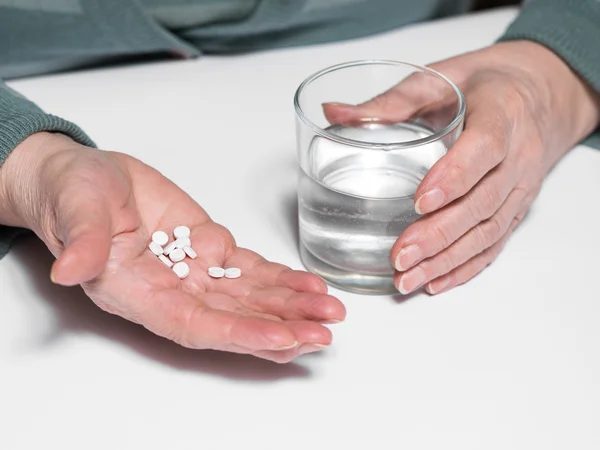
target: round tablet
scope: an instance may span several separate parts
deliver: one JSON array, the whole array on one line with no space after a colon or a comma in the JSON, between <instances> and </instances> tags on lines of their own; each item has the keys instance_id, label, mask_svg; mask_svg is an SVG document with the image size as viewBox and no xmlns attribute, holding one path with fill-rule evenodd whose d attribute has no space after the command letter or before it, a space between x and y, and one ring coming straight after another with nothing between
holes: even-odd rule
<instances>
[{"instance_id":1,"label":"round tablet","mask_svg":"<svg viewBox=\"0 0 600 450\"><path fill-rule=\"evenodd\" d=\"M159 258L167 267L171 268L173 267L173 263L167 257L163 255L159 255Z\"/></svg>"},{"instance_id":2,"label":"round tablet","mask_svg":"<svg viewBox=\"0 0 600 450\"><path fill-rule=\"evenodd\" d=\"M181 237L183 238L178 238L175 242L176 247L182 249L186 247L190 247L191 245L191 241L189 237Z\"/></svg>"},{"instance_id":3,"label":"round tablet","mask_svg":"<svg viewBox=\"0 0 600 450\"><path fill-rule=\"evenodd\" d=\"M167 256L170 255L171 252L177 248L176 241L174 241L172 242L164 248L163 254Z\"/></svg>"},{"instance_id":4,"label":"round tablet","mask_svg":"<svg viewBox=\"0 0 600 450\"><path fill-rule=\"evenodd\" d=\"M191 234L190 229L186 226L179 226L174 229L174 236L176 239L190 237Z\"/></svg>"},{"instance_id":5,"label":"round tablet","mask_svg":"<svg viewBox=\"0 0 600 450\"><path fill-rule=\"evenodd\" d=\"M163 249L160 245L155 242L151 242L148 247L152 253L158 256L163 254Z\"/></svg>"},{"instance_id":6,"label":"round tablet","mask_svg":"<svg viewBox=\"0 0 600 450\"><path fill-rule=\"evenodd\" d=\"M161 231L156 231L152 236L152 241L157 244L161 246L163 246L167 244L169 240L168 236L165 232Z\"/></svg>"},{"instance_id":7,"label":"round tablet","mask_svg":"<svg viewBox=\"0 0 600 450\"><path fill-rule=\"evenodd\" d=\"M192 259L196 259L198 255L197 254L191 247L187 246L183 248L184 251L187 255L189 257Z\"/></svg>"},{"instance_id":8,"label":"round tablet","mask_svg":"<svg viewBox=\"0 0 600 450\"><path fill-rule=\"evenodd\" d=\"M210 276L214 278L221 278L225 275L225 271L223 268L219 267L210 267L208 270L209 277Z\"/></svg>"},{"instance_id":9,"label":"round tablet","mask_svg":"<svg viewBox=\"0 0 600 450\"><path fill-rule=\"evenodd\" d=\"M177 275L180 279L184 279L185 278L189 275L190 271L189 265L184 262L178 262L178 263L174 265L172 269Z\"/></svg>"},{"instance_id":10,"label":"round tablet","mask_svg":"<svg viewBox=\"0 0 600 450\"><path fill-rule=\"evenodd\" d=\"M184 260L186 256L186 255L183 249L174 249L169 255L169 257L172 261L176 263Z\"/></svg>"},{"instance_id":11,"label":"round tablet","mask_svg":"<svg viewBox=\"0 0 600 450\"><path fill-rule=\"evenodd\" d=\"M225 277L228 278L232 279L235 278L239 278L241 275L241 269L237 268L229 268L225 270Z\"/></svg>"}]
</instances>

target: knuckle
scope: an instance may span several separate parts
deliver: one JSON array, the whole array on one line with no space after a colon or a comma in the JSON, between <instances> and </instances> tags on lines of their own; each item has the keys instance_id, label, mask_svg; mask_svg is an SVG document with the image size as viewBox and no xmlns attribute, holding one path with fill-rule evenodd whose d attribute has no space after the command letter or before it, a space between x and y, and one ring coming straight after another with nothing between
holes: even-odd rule
<instances>
[{"instance_id":1,"label":"knuckle","mask_svg":"<svg viewBox=\"0 0 600 450\"><path fill-rule=\"evenodd\" d=\"M445 251L439 255L439 259L436 265L438 269L434 272L434 276L438 277L445 274L449 272L460 265L460 262L456 260L454 252L450 251Z\"/></svg>"},{"instance_id":2,"label":"knuckle","mask_svg":"<svg viewBox=\"0 0 600 450\"><path fill-rule=\"evenodd\" d=\"M485 132L482 132L478 138L479 140L481 150L482 150L490 154L496 159L501 161L506 155L508 150L506 143L506 131L502 125L503 121L498 119L491 124L486 124Z\"/></svg>"},{"instance_id":3,"label":"knuckle","mask_svg":"<svg viewBox=\"0 0 600 450\"><path fill-rule=\"evenodd\" d=\"M443 249L447 248L453 241L450 235L443 225L432 224L430 230L431 235L433 236L433 240L437 243L438 248Z\"/></svg>"},{"instance_id":4,"label":"knuckle","mask_svg":"<svg viewBox=\"0 0 600 450\"><path fill-rule=\"evenodd\" d=\"M452 188L450 191L453 191L455 196L463 195L471 188L467 183L468 175L469 175L467 170L464 166L457 162L455 162L447 168L444 178L451 184Z\"/></svg>"},{"instance_id":5,"label":"knuckle","mask_svg":"<svg viewBox=\"0 0 600 450\"><path fill-rule=\"evenodd\" d=\"M198 315L203 313L204 309L199 306L201 305L196 305L183 314L175 316L174 320L165 323L165 325L159 334L163 335L164 337L177 343L187 348L199 348L199 343L193 333L194 325L199 319Z\"/></svg>"},{"instance_id":6,"label":"knuckle","mask_svg":"<svg viewBox=\"0 0 600 450\"><path fill-rule=\"evenodd\" d=\"M490 147L488 147L488 151L490 155L493 162L494 166L498 164L503 161L506 157L508 153L508 147L504 139L496 138Z\"/></svg>"},{"instance_id":7,"label":"knuckle","mask_svg":"<svg viewBox=\"0 0 600 450\"><path fill-rule=\"evenodd\" d=\"M394 89L395 90L388 91L375 97L366 103L365 105L377 109L381 112L386 112L393 108L394 106L400 104L398 103L403 94L401 91Z\"/></svg>"},{"instance_id":8,"label":"knuckle","mask_svg":"<svg viewBox=\"0 0 600 450\"><path fill-rule=\"evenodd\" d=\"M437 255L433 258L419 265L419 266L425 273L427 280L432 280L438 277L447 273L458 266L456 265L453 256L448 250Z\"/></svg>"},{"instance_id":9,"label":"knuckle","mask_svg":"<svg viewBox=\"0 0 600 450\"><path fill-rule=\"evenodd\" d=\"M506 227L505 221L497 214L491 217L482 224L481 228L481 232L488 246L493 244L501 239L505 231Z\"/></svg>"},{"instance_id":10,"label":"knuckle","mask_svg":"<svg viewBox=\"0 0 600 450\"><path fill-rule=\"evenodd\" d=\"M480 148L485 150L497 148L502 148L501 141L501 133L498 125L489 123L486 122L483 126L485 129L477 130L481 132L479 132L477 138Z\"/></svg>"},{"instance_id":11,"label":"knuckle","mask_svg":"<svg viewBox=\"0 0 600 450\"><path fill-rule=\"evenodd\" d=\"M233 253L237 246L234 238L228 229L222 225L218 224L214 224L215 228L215 242L219 242L221 245L223 254L227 257Z\"/></svg>"},{"instance_id":12,"label":"knuckle","mask_svg":"<svg viewBox=\"0 0 600 450\"><path fill-rule=\"evenodd\" d=\"M512 221L509 227L508 232L511 233L518 227L523 220L526 214L526 211L522 211L524 212L519 213Z\"/></svg>"},{"instance_id":13,"label":"knuckle","mask_svg":"<svg viewBox=\"0 0 600 450\"><path fill-rule=\"evenodd\" d=\"M503 126L504 121L499 119L485 125L485 130L478 134L477 139L479 151L484 152L489 159L491 159L494 166L498 164L505 159L508 153L508 148L506 136L507 132L505 126Z\"/></svg>"},{"instance_id":14,"label":"knuckle","mask_svg":"<svg viewBox=\"0 0 600 450\"><path fill-rule=\"evenodd\" d=\"M506 107L513 115L516 114L520 117L523 117L524 113L529 107L532 102L529 95L527 94L527 90L514 88L516 89L508 89L504 90L503 94L504 98L504 103Z\"/></svg>"},{"instance_id":15,"label":"knuckle","mask_svg":"<svg viewBox=\"0 0 600 450\"><path fill-rule=\"evenodd\" d=\"M485 227L480 225L473 228L470 232L471 241L473 242L471 249L475 255L481 253L491 245L489 236L486 232Z\"/></svg>"},{"instance_id":16,"label":"knuckle","mask_svg":"<svg viewBox=\"0 0 600 450\"><path fill-rule=\"evenodd\" d=\"M496 187L485 183L478 186L478 188L473 193L468 195L470 205L471 205L472 214L475 220L480 221L490 218L498 209L502 201L501 195Z\"/></svg>"}]
</instances>

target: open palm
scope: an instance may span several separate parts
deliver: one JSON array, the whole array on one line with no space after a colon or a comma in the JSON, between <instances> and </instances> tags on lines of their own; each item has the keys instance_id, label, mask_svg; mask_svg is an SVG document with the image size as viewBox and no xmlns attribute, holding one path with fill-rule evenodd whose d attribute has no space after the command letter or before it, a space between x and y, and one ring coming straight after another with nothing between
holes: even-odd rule
<instances>
[{"instance_id":1,"label":"open palm","mask_svg":"<svg viewBox=\"0 0 600 450\"><path fill-rule=\"evenodd\" d=\"M339 322L345 318L345 309L339 300L326 294L326 285L318 276L267 261L252 251L238 247L227 229L212 221L206 212L189 196L157 171L137 160L122 154L78 148L58 154L47 166L45 182L55 219L47 227L42 237L58 259L53 268L52 277L55 282L66 285L81 284L89 297L101 308L144 326L151 331L190 348L211 349L250 354L278 362L286 362L303 353L316 351L330 344L331 332L322 324ZM187 225L191 230L192 245L199 258L186 261L192 270L183 281L147 249L152 233L160 229L170 234L177 225ZM212 266L241 268L242 276L237 279L214 279L208 276L207 269ZM59 186L54 180L59 171L62 181Z\"/></svg>"}]
</instances>

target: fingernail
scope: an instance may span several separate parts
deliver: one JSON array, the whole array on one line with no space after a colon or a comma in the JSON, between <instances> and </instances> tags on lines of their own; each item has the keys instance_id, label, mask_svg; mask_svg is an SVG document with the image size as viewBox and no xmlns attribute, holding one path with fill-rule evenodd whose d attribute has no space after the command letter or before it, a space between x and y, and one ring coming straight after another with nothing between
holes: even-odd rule
<instances>
[{"instance_id":1,"label":"fingernail","mask_svg":"<svg viewBox=\"0 0 600 450\"><path fill-rule=\"evenodd\" d=\"M413 291L425 283L426 279L425 272L420 267L416 267L402 275L399 281L397 288L402 294L407 294Z\"/></svg>"},{"instance_id":2,"label":"fingernail","mask_svg":"<svg viewBox=\"0 0 600 450\"><path fill-rule=\"evenodd\" d=\"M299 349L299 353L300 355L319 351L327 347L326 345L320 344L303 344Z\"/></svg>"},{"instance_id":3,"label":"fingernail","mask_svg":"<svg viewBox=\"0 0 600 450\"><path fill-rule=\"evenodd\" d=\"M296 340L293 344L286 346L279 347L272 349L275 351L282 351L291 349L295 348L298 344L298 343Z\"/></svg>"},{"instance_id":4,"label":"fingernail","mask_svg":"<svg viewBox=\"0 0 600 450\"><path fill-rule=\"evenodd\" d=\"M341 323L341 321L339 320L333 319L329 319L322 322L324 324L328 324L332 325Z\"/></svg>"},{"instance_id":5,"label":"fingernail","mask_svg":"<svg viewBox=\"0 0 600 450\"><path fill-rule=\"evenodd\" d=\"M396 270L401 271L405 271L412 267L415 264L420 261L422 257L422 253L420 249L417 245L408 245L410 246L401 249L398 254L396 258L395 263Z\"/></svg>"},{"instance_id":6,"label":"fingernail","mask_svg":"<svg viewBox=\"0 0 600 450\"><path fill-rule=\"evenodd\" d=\"M415 205L415 209L417 213L421 214L425 214L433 211L437 209L442 206L445 200L445 195L439 188L435 188L427 192L417 199Z\"/></svg>"},{"instance_id":7,"label":"fingernail","mask_svg":"<svg viewBox=\"0 0 600 450\"><path fill-rule=\"evenodd\" d=\"M324 103L324 105L327 105L339 107L346 107L353 106L345 103L335 102L326 102L328 103Z\"/></svg>"},{"instance_id":8,"label":"fingernail","mask_svg":"<svg viewBox=\"0 0 600 450\"><path fill-rule=\"evenodd\" d=\"M56 260L52 265L51 267L50 274L49 276L52 283L55 284L56 284L56 282L54 274L54 270L56 262Z\"/></svg>"},{"instance_id":9,"label":"fingernail","mask_svg":"<svg viewBox=\"0 0 600 450\"><path fill-rule=\"evenodd\" d=\"M445 276L429 283L428 286L430 294L434 295L438 293L447 288L450 282L450 278L449 276Z\"/></svg>"}]
</instances>

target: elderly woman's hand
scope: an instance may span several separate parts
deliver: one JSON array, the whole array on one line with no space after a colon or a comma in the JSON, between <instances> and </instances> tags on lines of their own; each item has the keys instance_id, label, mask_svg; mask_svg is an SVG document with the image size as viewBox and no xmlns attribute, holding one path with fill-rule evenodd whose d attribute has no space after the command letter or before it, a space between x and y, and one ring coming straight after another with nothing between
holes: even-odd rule
<instances>
[{"instance_id":1,"label":"elderly woman's hand","mask_svg":"<svg viewBox=\"0 0 600 450\"><path fill-rule=\"evenodd\" d=\"M65 136L40 133L29 138L14 150L0 170L0 223L32 228L57 258L50 275L55 283L70 286L81 284L86 293L100 308L140 324L157 334L194 349L212 349L249 354L278 362L288 362L300 354L317 351L331 344L331 333L323 324L342 321L345 316L344 306L335 298L327 295L325 283L317 276L267 261L252 251L238 247L227 229L211 220L207 213L188 195L157 171L137 160L124 154L94 150L76 143ZM176 225L187 225L191 230L192 245L199 255L197 259L187 261L192 271L183 281L147 249L151 234L157 230L171 231ZM210 266L242 268L242 277L238 279L213 279L206 274Z\"/></svg>"},{"instance_id":2,"label":"elderly woman's hand","mask_svg":"<svg viewBox=\"0 0 600 450\"><path fill-rule=\"evenodd\" d=\"M430 65L458 84L465 96L467 104L465 128L458 141L424 178L415 195L415 209L425 216L410 226L399 238L392 249L391 258L398 272L394 278L401 293L409 293L424 285L430 294L440 293L469 280L481 271L497 257L512 232L525 215L539 192L544 178L563 155L597 126L599 119L598 96L555 54L541 45L527 41L515 41L496 45ZM426 108L433 99L443 105L443 98L435 98L440 93L416 93L411 91L410 77L393 89L362 105L354 106L334 104L325 106L326 115L332 122L354 122L369 117L394 121L405 119L407 108Z\"/></svg>"}]
</instances>

